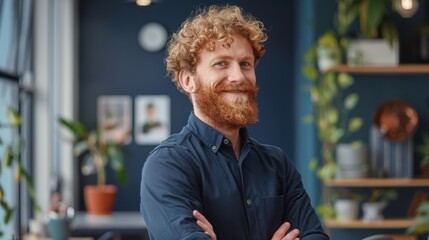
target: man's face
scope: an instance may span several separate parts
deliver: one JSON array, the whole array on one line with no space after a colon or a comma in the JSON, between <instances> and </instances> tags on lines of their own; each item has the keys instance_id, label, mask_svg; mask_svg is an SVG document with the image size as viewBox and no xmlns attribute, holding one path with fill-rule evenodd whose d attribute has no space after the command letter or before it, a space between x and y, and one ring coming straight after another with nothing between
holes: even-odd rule
<instances>
[{"instance_id":1,"label":"man's face","mask_svg":"<svg viewBox=\"0 0 429 240\"><path fill-rule=\"evenodd\" d=\"M203 48L199 55L199 61L196 69L195 80L196 90L193 94L194 103L201 113L210 118L213 123L219 127L236 128L243 127L258 121L258 111L256 99L257 91L255 71L255 60L252 48L247 40L236 33L233 37L234 41L229 48L225 48L220 43L216 43L215 50L211 52Z\"/></svg>"}]
</instances>

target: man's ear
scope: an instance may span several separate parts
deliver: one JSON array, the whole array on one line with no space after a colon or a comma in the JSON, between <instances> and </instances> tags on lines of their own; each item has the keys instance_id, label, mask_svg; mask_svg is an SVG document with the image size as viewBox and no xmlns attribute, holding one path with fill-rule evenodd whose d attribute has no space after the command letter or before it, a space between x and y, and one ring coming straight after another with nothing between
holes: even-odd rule
<instances>
[{"instance_id":1,"label":"man's ear","mask_svg":"<svg viewBox=\"0 0 429 240\"><path fill-rule=\"evenodd\" d=\"M181 70L179 73L178 79L179 83L183 89L183 90L189 94L195 92L196 88L195 86L195 82L194 75L189 72L190 71L185 70Z\"/></svg>"}]
</instances>

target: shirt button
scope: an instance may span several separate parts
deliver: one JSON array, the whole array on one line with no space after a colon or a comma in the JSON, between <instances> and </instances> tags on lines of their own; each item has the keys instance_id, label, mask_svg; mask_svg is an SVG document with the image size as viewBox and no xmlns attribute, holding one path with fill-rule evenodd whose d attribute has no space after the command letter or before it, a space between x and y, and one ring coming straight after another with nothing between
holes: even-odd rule
<instances>
[{"instance_id":1,"label":"shirt button","mask_svg":"<svg viewBox=\"0 0 429 240\"><path fill-rule=\"evenodd\" d=\"M214 145L212 145L211 148L212 150L216 150L217 147Z\"/></svg>"},{"instance_id":2,"label":"shirt button","mask_svg":"<svg viewBox=\"0 0 429 240\"><path fill-rule=\"evenodd\" d=\"M224 139L223 142L225 144L229 144L229 140L228 139Z\"/></svg>"},{"instance_id":3,"label":"shirt button","mask_svg":"<svg viewBox=\"0 0 429 240\"><path fill-rule=\"evenodd\" d=\"M247 199L246 202L249 206L250 205L252 204L252 200L251 199Z\"/></svg>"}]
</instances>

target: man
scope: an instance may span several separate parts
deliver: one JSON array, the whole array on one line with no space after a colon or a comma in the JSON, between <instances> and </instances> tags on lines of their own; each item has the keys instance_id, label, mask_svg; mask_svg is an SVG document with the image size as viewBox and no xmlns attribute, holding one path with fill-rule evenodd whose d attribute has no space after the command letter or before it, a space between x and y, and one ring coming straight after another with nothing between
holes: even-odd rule
<instances>
[{"instance_id":1,"label":"man","mask_svg":"<svg viewBox=\"0 0 429 240\"><path fill-rule=\"evenodd\" d=\"M141 212L146 222L149 234L151 239L210 239L231 240L268 239L315 239L319 240L330 239L323 231L320 223L310 203L310 199L303 188L300 175L281 149L273 146L264 145L249 137L246 126L258 122L258 112L256 100L257 90L255 72L255 66L265 51L263 45L267 38L261 23L235 6L213 6L199 12L184 22L178 32L173 35L168 47L167 69L178 89L187 94L193 105L193 111L190 115L188 123L179 134L173 135L153 150L148 157L143 168L141 186Z\"/></svg>"}]
</instances>

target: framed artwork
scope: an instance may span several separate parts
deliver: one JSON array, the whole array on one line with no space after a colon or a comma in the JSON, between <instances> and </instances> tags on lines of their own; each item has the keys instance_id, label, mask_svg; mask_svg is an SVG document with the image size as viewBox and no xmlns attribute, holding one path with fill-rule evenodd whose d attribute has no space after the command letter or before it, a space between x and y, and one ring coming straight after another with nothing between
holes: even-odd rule
<instances>
[{"instance_id":1,"label":"framed artwork","mask_svg":"<svg viewBox=\"0 0 429 240\"><path fill-rule=\"evenodd\" d=\"M142 96L137 96L135 100L135 123L134 130L135 140L137 144L150 145L154 145L158 144L165 139L170 135L171 118L170 117L170 97L166 95L146 95Z\"/></svg>"},{"instance_id":2,"label":"framed artwork","mask_svg":"<svg viewBox=\"0 0 429 240\"><path fill-rule=\"evenodd\" d=\"M112 95L103 95L98 98L98 127L106 130L106 137L108 141L123 141L126 145L132 141L131 130L132 125L131 118L131 107L132 101L130 96Z\"/></svg>"}]
</instances>

